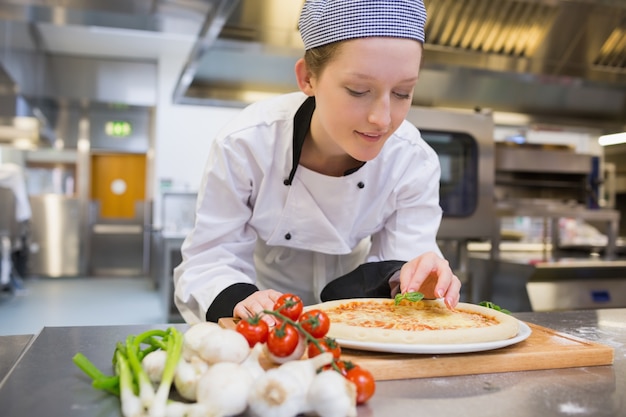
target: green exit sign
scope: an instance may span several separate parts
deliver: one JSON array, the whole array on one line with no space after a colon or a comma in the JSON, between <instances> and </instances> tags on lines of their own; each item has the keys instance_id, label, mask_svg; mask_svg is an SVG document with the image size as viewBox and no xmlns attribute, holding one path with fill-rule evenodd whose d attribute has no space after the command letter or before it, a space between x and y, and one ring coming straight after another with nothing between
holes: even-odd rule
<instances>
[{"instance_id":1,"label":"green exit sign","mask_svg":"<svg viewBox=\"0 0 626 417\"><path fill-rule=\"evenodd\" d=\"M115 137L127 137L131 135L132 131L132 126L129 122L125 121L110 121L105 124L105 131L107 135Z\"/></svg>"}]
</instances>

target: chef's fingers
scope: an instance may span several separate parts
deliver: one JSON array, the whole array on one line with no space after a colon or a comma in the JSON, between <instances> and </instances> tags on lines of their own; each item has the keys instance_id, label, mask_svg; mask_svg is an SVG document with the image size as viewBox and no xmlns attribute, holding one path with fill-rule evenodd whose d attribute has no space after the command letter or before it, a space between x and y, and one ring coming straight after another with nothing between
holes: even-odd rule
<instances>
[{"instance_id":1,"label":"chef's fingers","mask_svg":"<svg viewBox=\"0 0 626 417\"><path fill-rule=\"evenodd\" d=\"M266 309L273 309L273 305L283 293L280 292L272 289L265 290L265 293L266 291L268 297L272 303L273 304Z\"/></svg>"},{"instance_id":2,"label":"chef's fingers","mask_svg":"<svg viewBox=\"0 0 626 417\"><path fill-rule=\"evenodd\" d=\"M273 310L275 303L278 299L283 293L279 292L275 290L270 289L262 291L264 297L262 302L263 308L262 310ZM277 324L277 319L273 316L266 314L262 316L262 320L266 321L269 326L273 326Z\"/></svg>"},{"instance_id":3,"label":"chef's fingers","mask_svg":"<svg viewBox=\"0 0 626 417\"><path fill-rule=\"evenodd\" d=\"M258 314L262 314L264 310L272 310L275 302L283 293L273 290L264 290L255 292L245 299L237 304L234 309L233 314L237 317L245 318L254 316ZM272 315L263 315L262 319L270 325L275 325L276 321Z\"/></svg>"},{"instance_id":4,"label":"chef's fingers","mask_svg":"<svg viewBox=\"0 0 626 417\"><path fill-rule=\"evenodd\" d=\"M421 291L427 298L441 298L446 294L455 277L451 270L447 261L434 253L426 253L405 264L402 268L400 274L401 292Z\"/></svg>"},{"instance_id":5,"label":"chef's fingers","mask_svg":"<svg viewBox=\"0 0 626 417\"><path fill-rule=\"evenodd\" d=\"M446 306L450 309L454 309L458 303L460 299L460 295L461 283L460 279L455 275L453 275L453 279L445 295L444 300Z\"/></svg>"},{"instance_id":6,"label":"chef's fingers","mask_svg":"<svg viewBox=\"0 0 626 417\"><path fill-rule=\"evenodd\" d=\"M261 314L264 309L260 303L254 300L250 300L246 299L235 306L234 311L234 316L244 319L249 317L253 317L258 314ZM276 324L275 320L272 316L266 315L262 315L262 320L264 320L268 325L272 326Z\"/></svg>"},{"instance_id":7,"label":"chef's fingers","mask_svg":"<svg viewBox=\"0 0 626 417\"><path fill-rule=\"evenodd\" d=\"M234 308L233 313L234 317L242 318L243 319L254 316L255 315L254 310L245 304L245 300L236 304Z\"/></svg>"}]
</instances>

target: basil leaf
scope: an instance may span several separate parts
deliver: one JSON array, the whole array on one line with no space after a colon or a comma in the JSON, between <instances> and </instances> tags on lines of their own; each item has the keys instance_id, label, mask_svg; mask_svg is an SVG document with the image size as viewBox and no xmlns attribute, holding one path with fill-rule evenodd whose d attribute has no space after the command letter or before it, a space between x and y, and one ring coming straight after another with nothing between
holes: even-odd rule
<instances>
[{"instance_id":1,"label":"basil leaf","mask_svg":"<svg viewBox=\"0 0 626 417\"><path fill-rule=\"evenodd\" d=\"M499 311L503 313L508 314L510 315L511 313L509 310L501 308L501 307L497 305L492 302L488 301L482 301L478 304L481 306Z\"/></svg>"},{"instance_id":2,"label":"basil leaf","mask_svg":"<svg viewBox=\"0 0 626 417\"><path fill-rule=\"evenodd\" d=\"M411 302L417 302L423 299L424 298L424 294L419 292L406 292L408 293L400 294L400 293L396 295L394 301L395 305L398 305L401 301L405 299Z\"/></svg>"}]
</instances>

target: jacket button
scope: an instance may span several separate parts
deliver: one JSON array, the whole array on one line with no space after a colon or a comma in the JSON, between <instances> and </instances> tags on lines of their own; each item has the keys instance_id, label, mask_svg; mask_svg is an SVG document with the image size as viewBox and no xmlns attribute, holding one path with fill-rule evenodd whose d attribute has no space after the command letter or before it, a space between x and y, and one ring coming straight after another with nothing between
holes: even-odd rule
<instances>
[{"instance_id":1,"label":"jacket button","mask_svg":"<svg viewBox=\"0 0 626 417\"><path fill-rule=\"evenodd\" d=\"M357 186L359 189L363 189L364 187L365 186L363 182L359 182L357 185Z\"/></svg>"},{"instance_id":2,"label":"jacket button","mask_svg":"<svg viewBox=\"0 0 626 417\"><path fill-rule=\"evenodd\" d=\"M292 234L289 233L285 234L284 238L287 240L290 240L291 239L291 235Z\"/></svg>"}]
</instances>

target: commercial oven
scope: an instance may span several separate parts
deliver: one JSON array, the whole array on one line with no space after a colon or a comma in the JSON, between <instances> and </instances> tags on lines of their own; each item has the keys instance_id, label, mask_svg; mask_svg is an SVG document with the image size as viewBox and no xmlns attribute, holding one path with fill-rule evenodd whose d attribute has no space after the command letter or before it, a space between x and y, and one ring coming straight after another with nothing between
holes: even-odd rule
<instances>
[{"instance_id":1,"label":"commercial oven","mask_svg":"<svg viewBox=\"0 0 626 417\"><path fill-rule=\"evenodd\" d=\"M408 114L407 119L420 129L422 136L433 148L439 156L441 168L440 203L443 210L443 218L438 237L443 240L456 240L492 238L494 229L493 217L495 213L493 200L494 180L494 162L493 119L490 113L476 112L469 112L413 107Z\"/></svg>"}]
</instances>

